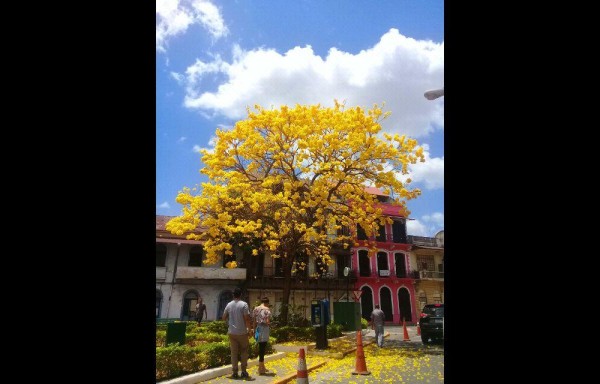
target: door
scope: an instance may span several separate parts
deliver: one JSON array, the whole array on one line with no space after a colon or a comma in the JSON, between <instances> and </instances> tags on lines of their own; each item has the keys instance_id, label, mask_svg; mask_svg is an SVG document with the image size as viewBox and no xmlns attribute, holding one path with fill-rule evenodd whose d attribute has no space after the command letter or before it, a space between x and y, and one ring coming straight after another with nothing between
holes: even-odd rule
<instances>
[{"instance_id":1,"label":"door","mask_svg":"<svg viewBox=\"0 0 600 384\"><path fill-rule=\"evenodd\" d=\"M183 304L181 317L182 321L193 320L195 316L195 306L198 300L198 293L190 291L185 294Z\"/></svg>"},{"instance_id":2,"label":"door","mask_svg":"<svg viewBox=\"0 0 600 384\"><path fill-rule=\"evenodd\" d=\"M373 310L373 297L371 288L367 286L362 288L362 292L360 300L361 304L361 308L362 318L369 320L371 314Z\"/></svg>"},{"instance_id":3,"label":"door","mask_svg":"<svg viewBox=\"0 0 600 384\"><path fill-rule=\"evenodd\" d=\"M400 325L404 319L407 322L412 322L412 313L410 299L410 295L409 290L403 287L398 292L398 298L400 314Z\"/></svg>"},{"instance_id":4,"label":"door","mask_svg":"<svg viewBox=\"0 0 600 384\"><path fill-rule=\"evenodd\" d=\"M216 321L217 320L221 320L225 308L228 303L233 300L233 295L232 291L228 290L226 291L222 291L219 297L219 302Z\"/></svg>"},{"instance_id":5,"label":"door","mask_svg":"<svg viewBox=\"0 0 600 384\"><path fill-rule=\"evenodd\" d=\"M393 309L391 295L391 291L386 287L382 287L380 291L380 308L385 314L385 321L389 321L389 322L393 321Z\"/></svg>"}]
</instances>

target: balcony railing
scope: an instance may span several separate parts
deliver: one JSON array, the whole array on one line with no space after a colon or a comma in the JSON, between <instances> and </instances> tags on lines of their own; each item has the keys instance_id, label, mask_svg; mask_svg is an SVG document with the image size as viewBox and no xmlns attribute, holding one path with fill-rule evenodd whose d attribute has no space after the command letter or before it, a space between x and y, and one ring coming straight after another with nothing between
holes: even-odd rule
<instances>
[{"instance_id":1,"label":"balcony railing","mask_svg":"<svg viewBox=\"0 0 600 384\"><path fill-rule=\"evenodd\" d=\"M443 279L444 277L444 272L435 271L431 271L421 270L423 271L419 271L420 277L422 279Z\"/></svg>"},{"instance_id":2,"label":"balcony railing","mask_svg":"<svg viewBox=\"0 0 600 384\"><path fill-rule=\"evenodd\" d=\"M314 277L292 277L292 289L307 289L330 290L337 290L346 289L349 285L351 289L357 279L356 276L350 276L341 278L329 274L325 276L316 278ZM253 276L247 280L247 288L264 289L283 289L284 277L264 275L260 276Z\"/></svg>"},{"instance_id":3,"label":"balcony railing","mask_svg":"<svg viewBox=\"0 0 600 384\"><path fill-rule=\"evenodd\" d=\"M404 239L400 238L395 241L394 238L393 234L387 234L384 236L374 236L367 239L367 238L358 238L358 240L368 240L368 239L373 240L379 242L393 243L400 244L405 244L410 242L406 238Z\"/></svg>"},{"instance_id":4,"label":"balcony railing","mask_svg":"<svg viewBox=\"0 0 600 384\"><path fill-rule=\"evenodd\" d=\"M233 269L217 267L186 267L182 266L177 268L176 279L181 280L185 280L189 279L194 280L196 279L213 280L217 279L222 280L246 280L246 268L233 268Z\"/></svg>"},{"instance_id":5,"label":"balcony railing","mask_svg":"<svg viewBox=\"0 0 600 384\"><path fill-rule=\"evenodd\" d=\"M408 240L408 243L415 245L425 246L430 247L443 247L443 242L437 238L427 237L409 235L407 236Z\"/></svg>"}]
</instances>

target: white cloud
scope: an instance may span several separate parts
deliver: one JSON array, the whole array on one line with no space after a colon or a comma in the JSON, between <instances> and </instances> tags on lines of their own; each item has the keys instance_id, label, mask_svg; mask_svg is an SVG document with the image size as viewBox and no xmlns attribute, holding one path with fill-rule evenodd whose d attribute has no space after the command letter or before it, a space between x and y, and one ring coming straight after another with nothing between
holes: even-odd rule
<instances>
[{"instance_id":1,"label":"white cloud","mask_svg":"<svg viewBox=\"0 0 600 384\"><path fill-rule=\"evenodd\" d=\"M158 210L159 209L168 209L170 208L170 204L166 201L162 203L163 204L157 205Z\"/></svg>"},{"instance_id":2,"label":"white cloud","mask_svg":"<svg viewBox=\"0 0 600 384\"><path fill-rule=\"evenodd\" d=\"M202 147L198 145L194 145L193 148L193 152L198 153L200 153L201 150L205 150L209 153L214 153L214 147L216 143L217 139L217 137L212 135L208 142L209 147Z\"/></svg>"},{"instance_id":3,"label":"white cloud","mask_svg":"<svg viewBox=\"0 0 600 384\"><path fill-rule=\"evenodd\" d=\"M430 215L423 215L422 217L423 221L428 222L426 223L431 223L436 226L442 228L444 227L444 214L439 212L436 212Z\"/></svg>"},{"instance_id":4,"label":"white cloud","mask_svg":"<svg viewBox=\"0 0 600 384\"><path fill-rule=\"evenodd\" d=\"M213 150L217 142L217 136L211 136L211 137L208 142L209 146L213 147Z\"/></svg>"},{"instance_id":5,"label":"white cloud","mask_svg":"<svg viewBox=\"0 0 600 384\"><path fill-rule=\"evenodd\" d=\"M171 72L170 74L172 78L176 80L177 83L181 85L184 84L185 80L185 79L183 75L176 72Z\"/></svg>"},{"instance_id":6,"label":"white cloud","mask_svg":"<svg viewBox=\"0 0 600 384\"><path fill-rule=\"evenodd\" d=\"M360 106L367 108L385 102L384 110L393 112L381 125L386 132L403 133L413 137L423 136L435 129L443 129L443 97L433 101L426 100L423 95L426 90L444 87L444 43L435 43L431 41L420 41L401 35L397 29L389 29L373 47L354 54L331 48L324 60L314 53L310 46L293 48L282 54L272 49L262 48L246 51L235 45L231 63L225 62L218 55L210 62L197 61L186 70L186 90L185 105L207 114L224 116L231 119L246 118L246 107L259 104L266 108L283 105L310 104L333 105L333 100L346 101L347 107ZM201 78L213 74L222 74L225 79L214 92L206 91L200 84Z\"/></svg>"},{"instance_id":7,"label":"white cloud","mask_svg":"<svg viewBox=\"0 0 600 384\"><path fill-rule=\"evenodd\" d=\"M187 138L183 136L178 139L178 143L180 143L184 142Z\"/></svg>"},{"instance_id":8,"label":"white cloud","mask_svg":"<svg viewBox=\"0 0 600 384\"><path fill-rule=\"evenodd\" d=\"M404 181L407 177L411 178L413 183L419 183L423 184L425 189L433 190L434 189L444 188L444 157L432 158L430 156L428 144L423 144L425 160L425 162L419 162L409 165L409 174L400 178Z\"/></svg>"},{"instance_id":9,"label":"white cloud","mask_svg":"<svg viewBox=\"0 0 600 384\"><path fill-rule=\"evenodd\" d=\"M418 220L407 220L407 233L408 235L419 236L423 236L427 237L428 235L428 231L426 226Z\"/></svg>"},{"instance_id":10,"label":"white cloud","mask_svg":"<svg viewBox=\"0 0 600 384\"><path fill-rule=\"evenodd\" d=\"M423 215L420 220L416 219L407 221L407 235L430 237L434 237L436 233L443 229L444 229L443 213L436 212L431 215Z\"/></svg>"},{"instance_id":11,"label":"white cloud","mask_svg":"<svg viewBox=\"0 0 600 384\"><path fill-rule=\"evenodd\" d=\"M169 39L177 35L184 34L189 27L194 24L198 24L205 28L214 39L217 39L228 34L228 29L223 19L219 10L211 1L205 0L156 0L156 50L160 52L166 52Z\"/></svg>"}]
</instances>

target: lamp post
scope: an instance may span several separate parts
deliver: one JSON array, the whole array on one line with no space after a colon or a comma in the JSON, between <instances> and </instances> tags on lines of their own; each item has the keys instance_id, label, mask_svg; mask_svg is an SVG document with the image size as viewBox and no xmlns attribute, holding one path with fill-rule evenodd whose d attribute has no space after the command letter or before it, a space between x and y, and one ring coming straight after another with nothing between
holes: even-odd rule
<instances>
[{"instance_id":1,"label":"lamp post","mask_svg":"<svg viewBox=\"0 0 600 384\"><path fill-rule=\"evenodd\" d=\"M444 96L444 88L441 89L429 90L424 93L424 97L429 100L433 100L438 98L442 96Z\"/></svg>"},{"instance_id":2,"label":"lamp post","mask_svg":"<svg viewBox=\"0 0 600 384\"><path fill-rule=\"evenodd\" d=\"M347 283L346 286L346 302L350 301L349 300L348 296L349 280L349 276L350 268L346 266L343 271L344 277L345 275Z\"/></svg>"}]
</instances>

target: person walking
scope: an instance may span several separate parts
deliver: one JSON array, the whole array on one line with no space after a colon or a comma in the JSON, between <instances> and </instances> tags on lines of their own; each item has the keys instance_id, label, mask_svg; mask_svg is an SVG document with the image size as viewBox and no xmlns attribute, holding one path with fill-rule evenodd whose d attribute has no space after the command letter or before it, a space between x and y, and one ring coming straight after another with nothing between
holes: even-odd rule
<instances>
[{"instance_id":1,"label":"person walking","mask_svg":"<svg viewBox=\"0 0 600 384\"><path fill-rule=\"evenodd\" d=\"M241 299L242 290L237 286L233 292L233 300L228 303L225 308L223 313L222 320L228 322L228 333L230 346L232 370L232 374L231 379L236 379L255 380L247 372L247 368L249 353L249 342L248 338L253 335L250 314L248 304ZM241 373L238 377L238 361L241 361Z\"/></svg>"},{"instance_id":2,"label":"person walking","mask_svg":"<svg viewBox=\"0 0 600 384\"><path fill-rule=\"evenodd\" d=\"M375 336L376 342L378 347L383 347L384 335L384 331L385 313L381 310L379 305L377 304L371 314L370 318L370 322L371 328L375 330Z\"/></svg>"},{"instance_id":3,"label":"person walking","mask_svg":"<svg viewBox=\"0 0 600 384\"><path fill-rule=\"evenodd\" d=\"M207 313L206 306L203 302L203 298L199 298L197 303L196 306L196 320L199 326L204 316L205 314L207 319Z\"/></svg>"},{"instance_id":4,"label":"person walking","mask_svg":"<svg viewBox=\"0 0 600 384\"><path fill-rule=\"evenodd\" d=\"M255 338L259 346L259 366L258 371L259 375L265 375L272 376L275 374L266 369L264 362L264 357L267 344L269 340L270 332L270 325L272 317L272 313L269 307L269 297L262 297L260 305L255 307L252 314L253 326L255 330Z\"/></svg>"}]
</instances>

